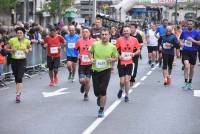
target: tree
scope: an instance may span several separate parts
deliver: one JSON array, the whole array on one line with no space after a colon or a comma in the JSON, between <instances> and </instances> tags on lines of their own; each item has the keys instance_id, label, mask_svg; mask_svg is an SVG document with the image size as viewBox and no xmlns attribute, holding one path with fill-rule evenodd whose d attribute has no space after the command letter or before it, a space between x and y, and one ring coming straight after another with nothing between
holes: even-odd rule
<instances>
[{"instance_id":1,"label":"tree","mask_svg":"<svg viewBox=\"0 0 200 134\"><path fill-rule=\"evenodd\" d=\"M72 5L74 1L75 0L50 0L52 1L44 5L44 11L47 11L48 12L55 17L57 15L58 15L60 19L62 14L68 7L72 6Z\"/></svg>"},{"instance_id":2,"label":"tree","mask_svg":"<svg viewBox=\"0 0 200 134\"><path fill-rule=\"evenodd\" d=\"M15 9L16 5L18 2L18 0L0 0L0 13L3 12L7 12L11 10L9 9Z\"/></svg>"}]
</instances>

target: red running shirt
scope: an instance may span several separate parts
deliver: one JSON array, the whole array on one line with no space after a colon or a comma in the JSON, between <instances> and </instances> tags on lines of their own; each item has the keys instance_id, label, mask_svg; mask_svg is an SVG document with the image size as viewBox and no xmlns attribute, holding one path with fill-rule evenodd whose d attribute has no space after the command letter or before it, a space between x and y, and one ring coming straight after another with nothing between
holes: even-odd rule
<instances>
[{"instance_id":1,"label":"red running shirt","mask_svg":"<svg viewBox=\"0 0 200 134\"><path fill-rule=\"evenodd\" d=\"M118 38L117 41L116 46L118 50L119 48L120 56L123 58L119 60L121 61L120 62L122 65L131 64L133 63L132 57L132 53L133 53L135 49L140 49L141 47L141 46L138 41L135 37L130 36L129 39L127 39L123 37Z\"/></svg>"},{"instance_id":2,"label":"red running shirt","mask_svg":"<svg viewBox=\"0 0 200 134\"><path fill-rule=\"evenodd\" d=\"M58 35L53 36L55 37L48 36L45 38L44 43L47 44L48 53L47 55L51 57L60 57L61 55L61 43L66 44L66 41L65 40L62 36Z\"/></svg>"},{"instance_id":3,"label":"red running shirt","mask_svg":"<svg viewBox=\"0 0 200 134\"><path fill-rule=\"evenodd\" d=\"M80 65L90 65L92 64L90 59L89 57L90 49L93 44L96 40L92 38L88 39L90 40L85 40L82 38L81 38L77 41L76 45L76 49L79 49L80 57Z\"/></svg>"}]
</instances>

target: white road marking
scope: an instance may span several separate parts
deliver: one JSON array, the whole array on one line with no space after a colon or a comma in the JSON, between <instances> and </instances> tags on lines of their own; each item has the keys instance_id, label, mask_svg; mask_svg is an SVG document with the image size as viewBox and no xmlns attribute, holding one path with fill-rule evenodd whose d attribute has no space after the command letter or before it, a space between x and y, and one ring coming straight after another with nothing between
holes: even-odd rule
<instances>
[{"instance_id":1,"label":"white road marking","mask_svg":"<svg viewBox=\"0 0 200 134\"><path fill-rule=\"evenodd\" d=\"M84 130L82 134L91 134L100 124L116 107L122 102L122 99L118 99L114 102L113 102L111 106L105 111L104 116L103 118L97 118L88 128ZM138 82L132 86L132 88L136 88L142 83ZM140 79L142 80L140 81L144 81L147 77L149 76L145 76L141 78L143 78L144 80ZM129 92L129 94L134 90L132 89L130 89ZM125 95L125 94L123 94L122 96L124 99ZM149 75L150 77L150 74Z\"/></svg>"},{"instance_id":2,"label":"white road marking","mask_svg":"<svg viewBox=\"0 0 200 134\"><path fill-rule=\"evenodd\" d=\"M139 80L143 81L149 76L144 76Z\"/></svg>"},{"instance_id":3,"label":"white road marking","mask_svg":"<svg viewBox=\"0 0 200 134\"><path fill-rule=\"evenodd\" d=\"M104 116L103 118L97 118L85 131L81 134L91 134L96 128L109 114L120 104L122 100L120 99L117 100L105 111Z\"/></svg>"},{"instance_id":4,"label":"white road marking","mask_svg":"<svg viewBox=\"0 0 200 134\"><path fill-rule=\"evenodd\" d=\"M149 75L147 76L151 75L152 71L150 71L145 75Z\"/></svg>"},{"instance_id":5,"label":"white road marking","mask_svg":"<svg viewBox=\"0 0 200 134\"><path fill-rule=\"evenodd\" d=\"M194 90L194 96L196 97L200 97L200 90Z\"/></svg>"},{"instance_id":6,"label":"white road marking","mask_svg":"<svg viewBox=\"0 0 200 134\"><path fill-rule=\"evenodd\" d=\"M47 98L45 97L50 97L60 95L67 94L71 92L62 92L64 91L68 89L69 88L62 88L55 91L51 92L45 92L41 93L43 94L43 97Z\"/></svg>"}]
</instances>

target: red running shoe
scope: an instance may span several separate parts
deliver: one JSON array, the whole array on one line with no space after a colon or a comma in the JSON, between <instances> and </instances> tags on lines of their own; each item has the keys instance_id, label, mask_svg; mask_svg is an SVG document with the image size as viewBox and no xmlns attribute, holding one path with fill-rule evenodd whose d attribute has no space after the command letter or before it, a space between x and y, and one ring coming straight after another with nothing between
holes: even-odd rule
<instances>
[{"instance_id":1,"label":"red running shoe","mask_svg":"<svg viewBox=\"0 0 200 134\"><path fill-rule=\"evenodd\" d=\"M167 77L167 84L170 85L171 83L171 78L169 77Z\"/></svg>"},{"instance_id":2,"label":"red running shoe","mask_svg":"<svg viewBox=\"0 0 200 134\"><path fill-rule=\"evenodd\" d=\"M54 81L52 81L49 83L49 87L55 86L54 85Z\"/></svg>"}]
</instances>

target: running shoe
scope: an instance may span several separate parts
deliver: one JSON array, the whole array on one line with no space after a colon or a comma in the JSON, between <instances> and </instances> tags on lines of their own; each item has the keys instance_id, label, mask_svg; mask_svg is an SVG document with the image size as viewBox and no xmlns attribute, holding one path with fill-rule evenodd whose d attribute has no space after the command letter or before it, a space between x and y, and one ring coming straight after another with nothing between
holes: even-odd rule
<instances>
[{"instance_id":1,"label":"running shoe","mask_svg":"<svg viewBox=\"0 0 200 134\"><path fill-rule=\"evenodd\" d=\"M49 83L49 87L55 86L54 85L54 81L52 81Z\"/></svg>"},{"instance_id":2,"label":"running shoe","mask_svg":"<svg viewBox=\"0 0 200 134\"><path fill-rule=\"evenodd\" d=\"M154 64L151 64L151 68L154 68Z\"/></svg>"},{"instance_id":3,"label":"running shoe","mask_svg":"<svg viewBox=\"0 0 200 134\"><path fill-rule=\"evenodd\" d=\"M84 93L85 92L85 88L84 85L81 85L80 90L81 93Z\"/></svg>"},{"instance_id":4,"label":"running shoe","mask_svg":"<svg viewBox=\"0 0 200 134\"><path fill-rule=\"evenodd\" d=\"M170 85L171 83L171 78L169 77L167 77L167 85Z\"/></svg>"},{"instance_id":5,"label":"running shoe","mask_svg":"<svg viewBox=\"0 0 200 134\"><path fill-rule=\"evenodd\" d=\"M186 81L182 87L182 89L186 90L187 88L188 90L188 83Z\"/></svg>"},{"instance_id":6,"label":"running shoe","mask_svg":"<svg viewBox=\"0 0 200 134\"><path fill-rule=\"evenodd\" d=\"M126 101L124 102L128 102L129 100L128 96L125 96L124 100Z\"/></svg>"},{"instance_id":7,"label":"running shoe","mask_svg":"<svg viewBox=\"0 0 200 134\"><path fill-rule=\"evenodd\" d=\"M164 84L165 86L168 85L168 81L166 80L164 80Z\"/></svg>"},{"instance_id":8,"label":"running shoe","mask_svg":"<svg viewBox=\"0 0 200 134\"><path fill-rule=\"evenodd\" d=\"M84 101L88 101L89 100L88 95L86 92L84 95Z\"/></svg>"},{"instance_id":9,"label":"running shoe","mask_svg":"<svg viewBox=\"0 0 200 134\"><path fill-rule=\"evenodd\" d=\"M57 76L54 80L54 84L58 84L58 81L59 83Z\"/></svg>"},{"instance_id":10,"label":"running shoe","mask_svg":"<svg viewBox=\"0 0 200 134\"><path fill-rule=\"evenodd\" d=\"M16 103L20 103L21 102L20 97L20 95L16 95Z\"/></svg>"},{"instance_id":11,"label":"running shoe","mask_svg":"<svg viewBox=\"0 0 200 134\"><path fill-rule=\"evenodd\" d=\"M97 106L100 106L100 97L97 97Z\"/></svg>"},{"instance_id":12,"label":"running shoe","mask_svg":"<svg viewBox=\"0 0 200 134\"><path fill-rule=\"evenodd\" d=\"M72 74L73 73L69 73L68 80L71 80Z\"/></svg>"},{"instance_id":13,"label":"running shoe","mask_svg":"<svg viewBox=\"0 0 200 134\"><path fill-rule=\"evenodd\" d=\"M104 116L104 111L100 109L98 112L98 118L103 118Z\"/></svg>"},{"instance_id":14,"label":"running shoe","mask_svg":"<svg viewBox=\"0 0 200 134\"><path fill-rule=\"evenodd\" d=\"M122 96L123 90L120 89L117 96L118 96L119 100Z\"/></svg>"},{"instance_id":15,"label":"running shoe","mask_svg":"<svg viewBox=\"0 0 200 134\"><path fill-rule=\"evenodd\" d=\"M187 86L188 91L189 90L193 90L192 85L192 83L188 83Z\"/></svg>"}]
</instances>

